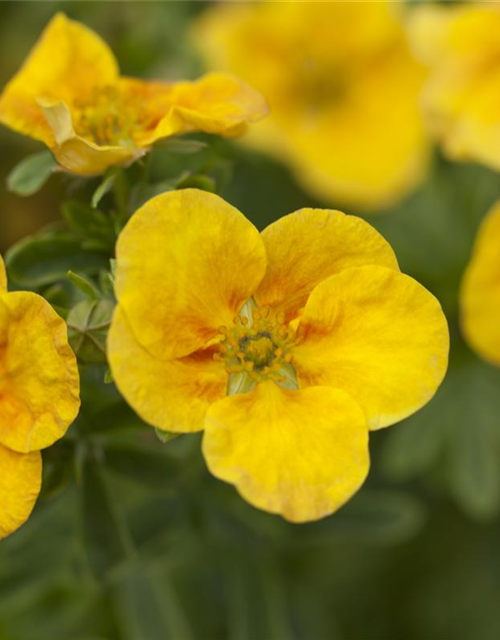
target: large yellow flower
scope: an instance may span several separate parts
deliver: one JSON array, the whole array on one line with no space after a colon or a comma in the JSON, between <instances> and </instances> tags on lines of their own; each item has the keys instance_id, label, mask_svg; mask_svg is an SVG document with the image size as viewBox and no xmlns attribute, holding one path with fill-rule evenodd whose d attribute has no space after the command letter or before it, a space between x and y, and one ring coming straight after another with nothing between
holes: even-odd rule
<instances>
[{"instance_id":1,"label":"large yellow flower","mask_svg":"<svg viewBox=\"0 0 500 640\"><path fill-rule=\"evenodd\" d=\"M467 339L471 346L483 357L496 365L500 365L500 200L493 207L481 225L470 262L466 270L462 284L461 293L462 328Z\"/></svg>"},{"instance_id":2,"label":"large yellow flower","mask_svg":"<svg viewBox=\"0 0 500 640\"><path fill-rule=\"evenodd\" d=\"M158 139L193 131L202 131L230 136L240 134L248 123L259 119L267 113L265 101L258 93L242 82L230 76L219 74L208 75L194 82L165 83L120 77L117 63L111 51L99 36L81 24L70 20L59 12L50 22L19 72L7 85L0 98L0 122L15 130L45 143L53 152L60 165L69 172L85 175L99 174L112 165L126 165L146 153L149 147Z\"/></svg>"},{"instance_id":3,"label":"large yellow flower","mask_svg":"<svg viewBox=\"0 0 500 640\"><path fill-rule=\"evenodd\" d=\"M369 470L368 430L386 427L416 411L434 395L447 367L448 339L447 323L437 300L413 279L400 273L392 248L368 223L337 211L304 209L272 223L261 235L241 213L217 196L191 189L156 196L131 217L117 243L116 291L118 302L108 339L109 360L116 383L126 399L147 423L168 431L191 432L204 429L203 452L212 474L237 486L242 496L254 505L297 522L313 520L334 512L359 488Z\"/></svg>"},{"instance_id":4,"label":"large yellow flower","mask_svg":"<svg viewBox=\"0 0 500 640\"><path fill-rule=\"evenodd\" d=\"M29 516L40 491L42 464L40 450L51 445L64 434L77 415L80 406L79 393L79 376L75 357L68 344L66 325L47 302L36 294L29 292L17 292L7 293L4 264L0 258L0 515L0 539L8 535L23 524Z\"/></svg>"},{"instance_id":5,"label":"large yellow flower","mask_svg":"<svg viewBox=\"0 0 500 640\"><path fill-rule=\"evenodd\" d=\"M423 95L423 105L429 125L450 158L457 160L474 160L500 171L500 69L498 65L500 54L500 8L497 2L456 5L450 7L426 5L415 10L411 24L410 32L415 52L430 66L431 74Z\"/></svg>"},{"instance_id":6,"label":"large yellow flower","mask_svg":"<svg viewBox=\"0 0 500 640\"><path fill-rule=\"evenodd\" d=\"M271 115L251 131L245 140L289 163L304 186L327 201L340 201L371 209L387 205L399 198L420 179L425 165L426 143L419 111L418 97L424 78L424 69L410 54L396 5L383 2L260 2L254 3L221 2L202 15L193 35L210 68L234 72L257 88L269 100Z\"/></svg>"}]
</instances>

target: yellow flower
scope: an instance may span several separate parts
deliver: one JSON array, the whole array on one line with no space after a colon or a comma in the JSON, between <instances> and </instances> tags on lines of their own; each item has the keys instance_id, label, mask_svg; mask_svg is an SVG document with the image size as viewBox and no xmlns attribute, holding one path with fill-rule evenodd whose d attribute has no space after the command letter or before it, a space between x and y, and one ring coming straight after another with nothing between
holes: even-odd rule
<instances>
[{"instance_id":1,"label":"yellow flower","mask_svg":"<svg viewBox=\"0 0 500 640\"><path fill-rule=\"evenodd\" d=\"M17 131L43 142L51 149L61 166L69 172L85 175L99 174L112 165L127 165L146 153L151 145L159 139L192 131L201 131L231 136L241 133L248 123L259 119L267 113L265 101L258 93L236 78L220 74L208 75L194 82L169 83L120 77L117 63L111 51L99 36L81 24L70 20L59 12L50 22L19 72L7 85L0 98L0 122Z\"/></svg>"},{"instance_id":2,"label":"yellow flower","mask_svg":"<svg viewBox=\"0 0 500 640\"><path fill-rule=\"evenodd\" d=\"M257 88L270 102L271 116L251 130L245 140L287 162L292 167L298 180L310 191L326 201L339 201L371 209L385 206L398 199L421 178L425 165L427 146L419 112L418 97L424 78L424 69L410 54L403 29L397 15L398 7L382 2L280 2L228 3L212 7L202 15L194 31L194 40L211 68L234 72Z\"/></svg>"},{"instance_id":3,"label":"yellow flower","mask_svg":"<svg viewBox=\"0 0 500 640\"><path fill-rule=\"evenodd\" d=\"M496 2L458 5L450 7L426 5L415 10L410 26L410 32L415 51L430 66L431 74L423 95L423 105L430 128L441 143L447 155L454 160L474 160L500 171L500 127L499 96L500 70L497 63L500 53L500 8Z\"/></svg>"},{"instance_id":4,"label":"yellow flower","mask_svg":"<svg viewBox=\"0 0 500 640\"><path fill-rule=\"evenodd\" d=\"M500 200L493 207L483 222L478 233L470 262L464 275L461 290L462 329L470 345L483 357L496 365L500 365Z\"/></svg>"},{"instance_id":5,"label":"yellow flower","mask_svg":"<svg viewBox=\"0 0 500 640\"><path fill-rule=\"evenodd\" d=\"M17 292L7 293L4 263L0 258L0 503L0 539L10 534L24 523L31 513L41 487L42 460L40 450L49 446L62 437L77 415L79 408L79 376L75 357L68 344L66 326L64 322L44 299L32 292Z\"/></svg>"},{"instance_id":6,"label":"yellow flower","mask_svg":"<svg viewBox=\"0 0 500 640\"><path fill-rule=\"evenodd\" d=\"M235 485L242 496L252 504L296 522L318 519L338 509L359 487L368 473L368 430L386 427L414 412L433 396L447 367L448 335L446 320L436 299L413 279L401 273L390 245L365 221L336 211L305 209L280 219L260 234L240 212L215 195L190 189L156 196L134 214L118 239L116 281L117 306L108 338L108 355L114 378L124 397L145 421L161 429L178 432L204 431L203 450L209 469L216 476Z\"/></svg>"}]
</instances>

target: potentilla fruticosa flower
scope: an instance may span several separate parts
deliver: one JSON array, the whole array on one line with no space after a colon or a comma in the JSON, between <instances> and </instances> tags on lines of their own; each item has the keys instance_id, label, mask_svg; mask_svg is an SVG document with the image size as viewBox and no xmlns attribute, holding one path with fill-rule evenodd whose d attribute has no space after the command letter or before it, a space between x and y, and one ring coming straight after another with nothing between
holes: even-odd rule
<instances>
[{"instance_id":1,"label":"potentilla fruticosa flower","mask_svg":"<svg viewBox=\"0 0 500 640\"><path fill-rule=\"evenodd\" d=\"M68 343L66 325L46 300L34 293L19 291L8 293L4 264L0 257L0 539L10 534L24 523L31 513L41 488L42 462L40 450L49 446L63 436L77 415L80 406L79 393L79 377L76 359Z\"/></svg>"},{"instance_id":2,"label":"potentilla fruticosa flower","mask_svg":"<svg viewBox=\"0 0 500 640\"><path fill-rule=\"evenodd\" d=\"M113 53L98 35L80 23L71 20L59 12L50 22L16 76L8 83L0 97L0 122L16 131L41 141L49 147L62 167L72 173L86 175L99 174L112 165L127 165L146 153L157 140L178 134L196 131L232 136L242 133L248 124L266 115L267 106L262 96L243 82L231 76L217 73L207 75L196 81L175 82L147 81L121 76Z\"/></svg>"},{"instance_id":3,"label":"potentilla fruticosa flower","mask_svg":"<svg viewBox=\"0 0 500 640\"><path fill-rule=\"evenodd\" d=\"M477 236L470 261L465 272L461 289L461 319L463 332L470 345L485 359L500 366L500 202L497 202L482 223Z\"/></svg>"},{"instance_id":4,"label":"potentilla fruticosa flower","mask_svg":"<svg viewBox=\"0 0 500 640\"><path fill-rule=\"evenodd\" d=\"M399 271L396 258L389 244L364 220L337 211L304 209L276 221L261 233L236 209L215 195L189 188L156 196L134 214L122 232L117 243L116 293L118 301L108 339L108 355L114 378L124 397L145 421L160 429L176 432L204 431L203 454L213 475L235 485L242 496L252 504L296 522L318 519L336 510L361 486L369 469L368 432L393 424L416 411L432 397L446 372L448 352L448 327L439 303L423 286Z\"/></svg>"},{"instance_id":5,"label":"potentilla fruticosa flower","mask_svg":"<svg viewBox=\"0 0 500 640\"><path fill-rule=\"evenodd\" d=\"M297 179L314 194L328 202L343 202L368 209L376 209L390 204L401 197L421 179L426 167L427 143L419 107L419 96L424 79L424 68L410 53L402 21L402 8L398 3L370 2L262 2L252 3L222 2L208 8L195 27L193 41L211 69L234 72L264 94L270 103L271 115L251 130L244 141L274 155L291 166Z\"/></svg>"},{"instance_id":6,"label":"potentilla fruticosa flower","mask_svg":"<svg viewBox=\"0 0 500 640\"><path fill-rule=\"evenodd\" d=\"M430 75L422 97L424 112L430 128L442 145L445 152L451 159L465 161L476 161L500 171L500 69L498 62L500 55L500 8L497 2L487 3L458 3L451 6L423 4L412 12L410 31L414 51L430 66Z\"/></svg>"}]
</instances>

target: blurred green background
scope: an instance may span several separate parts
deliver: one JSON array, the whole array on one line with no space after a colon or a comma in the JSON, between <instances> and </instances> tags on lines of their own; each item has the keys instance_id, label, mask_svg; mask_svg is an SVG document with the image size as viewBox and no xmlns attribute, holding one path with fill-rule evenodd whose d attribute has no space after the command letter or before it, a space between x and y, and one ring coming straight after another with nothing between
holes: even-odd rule
<instances>
[{"instance_id":1,"label":"blurred green background","mask_svg":"<svg viewBox=\"0 0 500 640\"><path fill-rule=\"evenodd\" d=\"M366 485L346 507L328 519L307 525L293 525L249 507L233 489L208 475L201 455L199 436L182 436L164 444L127 408L112 385L103 384L105 365L85 366L82 415L63 441L45 453L44 491L32 518L20 531L0 543L0 640L498 640L500 632L500 371L480 361L461 341L458 319L458 289L479 222L500 193L500 176L478 166L451 165L435 151L427 182L393 209L368 219L393 245L403 270L419 280L441 300L450 324L452 347L449 374L434 400L418 414L389 430L371 436L372 469ZM193 17L208 5L202 2L0 2L0 86L13 75L46 23L58 9L96 29L113 48L124 74L172 79L195 78L204 70L186 34ZM157 182L174 178L186 170L211 176L222 195L260 227L303 206L329 206L302 192L284 167L235 143L205 138L210 144L202 152L188 156L157 152L151 171ZM60 218L60 204L69 185L64 177L53 177L37 195L22 199L5 191L5 177L18 161L41 146L2 128L0 139L0 251ZM99 184L71 184L74 193L82 198ZM48 293L34 278L31 288Z\"/></svg>"}]
</instances>

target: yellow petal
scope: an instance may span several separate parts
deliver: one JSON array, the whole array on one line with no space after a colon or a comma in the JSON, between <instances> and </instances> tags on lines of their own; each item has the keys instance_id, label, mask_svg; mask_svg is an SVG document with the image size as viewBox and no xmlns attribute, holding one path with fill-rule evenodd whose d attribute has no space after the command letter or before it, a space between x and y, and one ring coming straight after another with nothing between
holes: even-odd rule
<instances>
[{"instance_id":1,"label":"yellow petal","mask_svg":"<svg viewBox=\"0 0 500 640\"><path fill-rule=\"evenodd\" d=\"M80 175L97 175L102 173L111 166L129 164L144 154L146 150L129 147L98 145L77 135L74 131L70 112L66 104L62 102L55 103L39 100L41 107L54 135L54 143L52 150L59 164L68 171Z\"/></svg>"},{"instance_id":2,"label":"yellow petal","mask_svg":"<svg viewBox=\"0 0 500 640\"><path fill-rule=\"evenodd\" d=\"M17 453L0 444L0 540L4 538L20 527L29 518L41 489L42 459L39 451L23 454Z\"/></svg>"},{"instance_id":3,"label":"yellow petal","mask_svg":"<svg viewBox=\"0 0 500 640\"><path fill-rule=\"evenodd\" d=\"M0 294L6 292L7 290L7 279L5 265L4 261L1 255L0 256Z\"/></svg>"},{"instance_id":4,"label":"yellow petal","mask_svg":"<svg viewBox=\"0 0 500 640\"><path fill-rule=\"evenodd\" d=\"M203 452L210 471L219 478L235 485L242 496L253 505L270 512L280 514L294 523L315 520L330 514L344 504L360 487L369 470L368 432L363 412L345 392L327 387L312 387L297 391L288 391L269 382L260 384L250 393L233 395L211 406L207 415L203 445Z\"/></svg>"},{"instance_id":5,"label":"yellow petal","mask_svg":"<svg viewBox=\"0 0 500 640\"><path fill-rule=\"evenodd\" d=\"M366 266L346 270L329 278L315 288L306 305L297 331L302 340L293 350L293 363L301 386L326 385L344 389L364 409L370 429L388 426L410 415L431 399L445 375L448 360L449 340L447 323L439 303L424 287L408 276L380 266Z\"/></svg>"},{"instance_id":6,"label":"yellow petal","mask_svg":"<svg viewBox=\"0 0 500 640\"><path fill-rule=\"evenodd\" d=\"M212 68L235 73L262 93L270 103L270 116L249 130L243 142L264 150L290 165L299 181L308 189L326 201L343 202L368 209L387 206L415 185L425 174L428 147L419 107L419 98L426 71L410 52L396 3L384 2L221 2L202 13L195 26L194 40Z\"/></svg>"},{"instance_id":7,"label":"yellow petal","mask_svg":"<svg viewBox=\"0 0 500 640\"><path fill-rule=\"evenodd\" d=\"M26 452L43 449L62 437L77 415L79 408L79 375L75 357L68 344L66 324L43 298L31 292L13 292L0 297L0 443L18 452Z\"/></svg>"},{"instance_id":8,"label":"yellow petal","mask_svg":"<svg viewBox=\"0 0 500 640\"><path fill-rule=\"evenodd\" d=\"M222 365L214 361L210 350L206 352L200 352L178 360L164 361L155 358L139 344L132 332L121 308L117 306L108 336L108 357L113 376L119 390L130 405L144 421L158 428L175 432L191 432L201 430L207 409L209 405L225 396L227 385L227 375Z\"/></svg>"},{"instance_id":9,"label":"yellow petal","mask_svg":"<svg viewBox=\"0 0 500 640\"><path fill-rule=\"evenodd\" d=\"M476 240L472 257L464 275L461 291L462 328L469 343L484 358L500 366L500 202L497 202L482 223Z\"/></svg>"},{"instance_id":10,"label":"yellow petal","mask_svg":"<svg viewBox=\"0 0 500 640\"><path fill-rule=\"evenodd\" d=\"M246 129L247 125L260 119L268 114L268 107L262 95L240 80L229 75L212 73L205 76L194 82L181 82L171 85L163 85L163 92L159 91L157 95L150 103L146 103L146 120L148 119L147 114L158 114L160 107L165 112L153 132L145 133L140 140L141 146L146 146L163 137L194 131L230 136L239 135ZM155 84L161 88L160 82Z\"/></svg>"},{"instance_id":11,"label":"yellow petal","mask_svg":"<svg viewBox=\"0 0 500 640\"><path fill-rule=\"evenodd\" d=\"M133 215L120 236L117 245L116 293L133 331L139 342L158 358L167 360L188 355L201 348L217 335L219 327L230 324L239 308L253 293L262 279L265 269L265 250L258 231L240 212L216 195L194 189L187 189L163 194L152 199Z\"/></svg>"},{"instance_id":12,"label":"yellow petal","mask_svg":"<svg viewBox=\"0 0 500 640\"><path fill-rule=\"evenodd\" d=\"M112 84L118 79L118 68L113 54L99 36L83 25L68 19L64 14L58 12L50 22L33 48L20 71L7 85L0 98L0 122L17 131L40 140L52 147L53 137L50 129L37 102L38 97L53 101L63 101L70 105L74 100L88 97L96 87Z\"/></svg>"},{"instance_id":13,"label":"yellow petal","mask_svg":"<svg viewBox=\"0 0 500 640\"><path fill-rule=\"evenodd\" d=\"M309 295L316 285L326 278L347 268L371 264L376 264L398 270L397 260L391 247L379 233L361 218L346 215L338 211L315 209L303 209L278 220L265 229L261 235L266 249L268 264L265 276L255 295L257 302L262 305L268 305L285 312L288 321L292 318L304 307Z\"/></svg>"}]
</instances>

